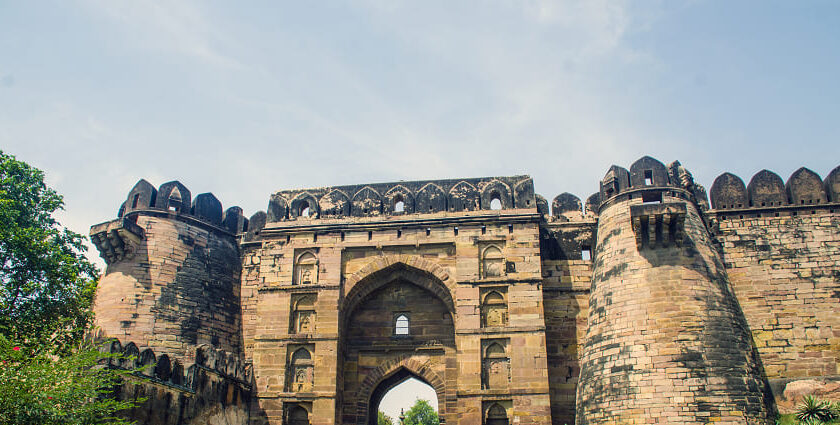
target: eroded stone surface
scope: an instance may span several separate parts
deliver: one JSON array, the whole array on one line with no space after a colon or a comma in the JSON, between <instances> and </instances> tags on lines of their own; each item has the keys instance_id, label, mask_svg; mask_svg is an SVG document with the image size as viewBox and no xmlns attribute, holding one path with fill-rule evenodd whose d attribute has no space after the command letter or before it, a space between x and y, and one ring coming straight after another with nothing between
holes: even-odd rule
<instances>
[{"instance_id":1,"label":"eroded stone surface","mask_svg":"<svg viewBox=\"0 0 840 425\"><path fill-rule=\"evenodd\" d=\"M645 156L628 169L613 165L583 209L579 197L566 193L553 198L551 210L527 176L368 184L279 191L270 196L267 212L254 212L249 220L237 206L225 210L211 193L195 196L177 180L156 188L141 179L120 207L120 219L94 226L90 232L108 267L100 283L95 307L101 336L121 338L108 349L134 354L141 364L158 364L122 387L120 397L146 396L150 401L128 414L140 424L214 423L225 424L367 424L385 391L405 379L416 376L436 389L442 422L452 424L771 423L775 408L787 412L805 393L836 400L840 358L840 231L837 170L819 184L819 175L801 168L783 185L778 175L762 170L746 188L741 179L726 172L712 185L710 210L705 190L677 160L669 166Z\"/></svg>"}]
</instances>

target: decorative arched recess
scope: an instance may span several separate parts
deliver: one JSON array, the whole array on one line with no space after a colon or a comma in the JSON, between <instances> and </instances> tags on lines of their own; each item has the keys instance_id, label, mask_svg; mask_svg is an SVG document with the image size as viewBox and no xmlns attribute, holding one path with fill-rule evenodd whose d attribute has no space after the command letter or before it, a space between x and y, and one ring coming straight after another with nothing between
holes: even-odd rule
<instances>
[{"instance_id":1,"label":"decorative arched recess","mask_svg":"<svg viewBox=\"0 0 840 425\"><path fill-rule=\"evenodd\" d=\"M449 209L456 212L465 211L472 211L480 209L480 196L478 190L471 184L462 180L454 186L449 192L448 203Z\"/></svg>"},{"instance_id":2,"label":"decorative arched recess","mask_svg":"<svg viewBox=\"0 0 840 425\"><path fill-rule=\"evenodd\" d=\"M411 375L420 379L432 387L438 397L438 415L441 419L445 418L446 410L445 391L445 381L425 363L410 357L401 357L385 363L373 371L362 383L358 392L358 400L364 401L356 405L362 411L357 411L357 425L367 425L370 406L369 402L374 392L380 384L397 374L406 371ZM402 380L392 386L399 384Z\"/></svg>"},{"instance_id":3,"label":"decorative arched recess","mask_svg":"<svg viewBox=\"0 0 840 425\"><path fill-rule=\"evenodd\" d=\"M535 196L532 178L528 178L521 181L514 186L514 203L516 208L535 208Z\"/></svg>"},{"instance_id":4,"label":"decorative arched recess","mask_svg":"<svg viewBox=\"0 0 840 425\"><path fill-rule=\"evenodd\" d=\"M447 199L446 195L440 187L432 183L428 183L417 192L415 198L415 208L418 213L441 212L448 210L446 205Z\"/></svg>"},{"instance_id":5,"label":"decorative arched recess","mask_svg":"<svg viewBox=\"0 0 840 425\"><path fill-rule=\"evenodd\" d=\"M405 187L401 185L396 185L385 194L385 209L387 214L409 214L414 213L415 203L414 195ZM395 207L398 201L403 201L403 211L401 212L396 211Z\"/></svg>"},{"instance_id":6,"label":"decorative arched recess","mask_svg":"<svg viewBox=\"0 0 840 425\"><path fill-rule=\"evenodd\" d=\"M349 197L344 192L334 189L321 198L319 202L319 208L321 213L321 217L349 217L351 213L351 203Z\"/></svg>"},{"instance_id":7,"label":"decorative arched recess","mask_svg":"<svg viewBox=\"0 0 840 425\"><path fill-rule=\"evenodd\" d=\"M436 263L417 256L405 255L391 255L378 257L345 280L345 288L350 288L342 303L340 315L340 333L346 326L346 322L361 301L377 289L397 280L404 280L430 292L439 298L451 313L454 321L456 314L453 298L449 289L450 274Z\"/></svg>"},{"instance_id":8,"label":"decorative arched recess","mask_svg":"<svg viewBox=\"0 0 840 425\"><path fill-rule=\"evenodd\" d=\"M382 196L375 190L368 186L366 186L354 194L352 201L352 215L358 217L379 215L382 210Z\"/></svg>"}]
</instances>

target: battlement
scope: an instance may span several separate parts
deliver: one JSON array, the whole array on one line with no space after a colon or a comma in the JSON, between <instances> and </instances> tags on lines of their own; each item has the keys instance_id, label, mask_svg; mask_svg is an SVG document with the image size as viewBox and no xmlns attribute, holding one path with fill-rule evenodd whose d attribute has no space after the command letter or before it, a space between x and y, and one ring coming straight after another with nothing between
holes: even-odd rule
<instances>
[{"instance_id":1,"label":"battlement","mask_svg":"<svg viewBox=\"0 0 840 425\"><path fill-rule=\"evenodd\" d=\"M610 168L601 182L597 200L599 210L604 207L620 200L631 199L635 196L642 198L644 202L660 202L663 192L670 192L671 196L684 198L696 203L702 211L708 209L708 201L705 188L694 182L693 175L676 160L666 167L663 163L649 156L644 156L632 164L629 171L615 164ZM593 208L595 203L593 198Z\"/></svg>"},{"instance_id":2,"label":"battlement","mask_svg":"<svg viewBox=\"0 0 840 425\"><path fill-rule=\"evenodd\" d=\"M528 175L521 176L398 182L327 187L308 189L279 191L271 196L267 213L267 222L293 220L301 217L312 219L318 218L367 217L385 215L400 215L445 212L538 208L537 198L534 193L533 181Z\"/></svg>"},{"instance_id":3,"label":"battlement","mask_svg":"<svg viewBox=\"0 0 840 425\"><path fill-rule=\"evenodd\" d=\"M133 341L123 346L119 340L112 339L100 348L103 352L120 355L115 358L108 359L107 367L129 370L139 369L132 378L124 380L117 393L118 397L125 400L135 400L143 396L146 400L124 414L139 425L151 425L185 423L219 423L220 419L229 421L233 419L237 423L246 423L250 415L248 410L253 389L251 383L253 379L250 365L246 365L236 355L204 345L193 348L195 362L185 368L175 354L157 353L151 348L140 349Z\"/></svg>"},{"instance_id":4,"label":"battlement","mask_svg":"<svg viewBox=\"0 0 840 425\"><path fill-rule=\"evenodd\" d=\"M210 371L222 377L249 387L252 380L251 369L250 365L246 365L241 359L232 353L217 349L207 344L203 344L195 348L193 357L196 362L186 367L173 355L162 353L156 354L152 348L145 348L141 349L132 341L123 346L118 339L112 339L101 350L105 352L122 356L109 359L108 366L131 370L140 368L140 376L151 379L156 382L180 388L188 391L195 392L196 383L195 379L199 369Z\"/></svg>"},{"instance_id":5,"label":"battlement","mask_svg":"<svg viewBox=\"0 0 840 425\"><path fill-rule=\"evenodd\" d=\"M202 223L236 234L246 231L248 226L248 221L243 215L242 209L236 205L223 211L222 203L211 193L201 193L191 200L191 193L180 181L171 181L163 184L157 189L145 179L140 179L128 194L126 201L119 207L118 218L134 215L139 212L165 213L177 218L194 219Z\"/></svg>"},{"instance_id":6,"label":"battlement","mask_svg":"<svg viewBox=\"0 0 840 425\"><path fill-rule=\"evenodd\" d=\"M836 209L840 203L840 165L823 180L818 174L802 166L790 176L785 184L776 173L765 169L755 174L746 187L742 179L729 172L723 173L715 179L710 192L713 211L719 217L747 212L754 215L764 212L777 216L782 215L797 215L797 211L803 209Z\"/></svg>"}]
</instances>

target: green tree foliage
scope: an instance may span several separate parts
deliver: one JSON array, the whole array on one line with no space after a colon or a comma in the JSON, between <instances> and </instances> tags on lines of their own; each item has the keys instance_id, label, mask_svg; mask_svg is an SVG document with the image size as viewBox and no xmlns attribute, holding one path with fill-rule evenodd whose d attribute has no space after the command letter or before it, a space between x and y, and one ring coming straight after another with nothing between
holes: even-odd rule
<instances>
[{"instance_id":1,"label":"green tree foliage","mask_svg":"<svg viewBox=\"0 0 840 425\"><path fill-rule=\"evenodd\" d=\"M439 425L439 421L437 413L427 400L418 399L412 407L405 414L405 425Z\"/></svg>"},{"instance_id":2,"label":"green tree foliage","mask_svg":"<svg viewBox=\"0 0 840 425\"><path fill-rule=\"evenodd\" d=\"M91 347L60 357L53 356L43 353L31 353L0 336L0 425L62 425L129 424L130 422L114 416L120 411L133 407L135 402L116 400L107 396L123 377L132 372L100 367L99 363L106 355Z\"/></svg>"},{"instance_id":3,"label":"green tree foliage","mask_svg":"<svg viewBox=\"0 0 840 425\"><path fill-rule=\"evenodd\" d=\"M55 353L67 353L82 337L91 319L90 309L95 291L97 274L96 267L84 257L84 237L61 227L52 214L63 207L63 198L44 183L44 172L0 151L0 334L22 345L47 349Z\"/></svg>"},{"instance_id":4,"label":"green tree foliage","mask_svg":"<svg viewBox=\"0 0 840 425\"><path fill-rule=\"evenodd\" d=\"M378 411L377 421L378 425L394 425L393 422L392 418L391 418L381 411Z\"/></svg>"},{"instance_id":5,"label":"green tree foliage","mask_svg":"<svg viewBox=\"0 0 840 425\"><path fill-rule=\"evenodd\" d=\"M83 338L90 329L92 316L91 309L97 281L97 270L84 256L83 237L60 226L52 215L64 206L62 197L44 183L43 172L0 151L0 425L59 425L126 424L130 422L114 417L119 411L133 407L136 402L123 402L108 396L127 374L134 372L102 367L99 361L113 356L99 352Z\"/></svg>"}]
</instances>

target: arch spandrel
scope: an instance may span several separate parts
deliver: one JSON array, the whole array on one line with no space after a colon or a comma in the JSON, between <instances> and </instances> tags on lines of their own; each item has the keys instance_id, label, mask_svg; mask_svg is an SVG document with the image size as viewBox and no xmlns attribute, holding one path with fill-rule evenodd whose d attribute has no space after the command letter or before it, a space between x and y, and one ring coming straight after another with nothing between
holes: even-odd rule
<instances>
[{"instance_id":1,"label":"arch spandrel","mask_svg":"<svg viewBox=\"0 0 840 425\"><path fill-rule=\"evenodd\" d=\"M342 303L340 315L342 326L349 319L350 315L357 307L359 303L376 290L396 280L404 280L430 292L439 298L448 309L454 320L456 312L451 288L454 284L448 272L436 263L417 256L406 255L378 256L361 269L346 279L345 284L346 295Z\"/></svg>"}]
</instances>

